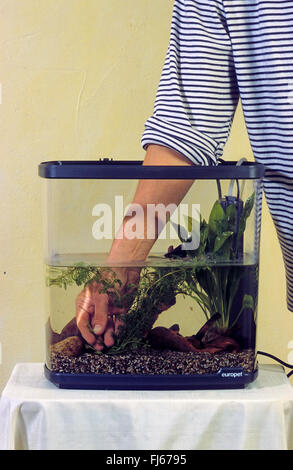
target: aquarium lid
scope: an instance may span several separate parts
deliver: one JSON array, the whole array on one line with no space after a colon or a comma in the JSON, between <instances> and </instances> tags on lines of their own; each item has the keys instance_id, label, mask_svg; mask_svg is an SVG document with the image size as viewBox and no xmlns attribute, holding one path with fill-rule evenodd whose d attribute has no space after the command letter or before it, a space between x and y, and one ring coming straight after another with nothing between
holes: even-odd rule
<instances>
[{"instance_id":1,"label":"aquarium lid","mask_svg":"<svg viewBox=\"0 0 293 470\"><path fill-rule=\"evenodd\" d=\"M198 165L188 166L144 166L142 161L116 160L105 158L96 161L52 161L39 163L38 171L39 177L54 179L131 179L224 179L261 179L264 175L265 168L263 165L251 162L244 162L242 165L236 166L237 162L221 162L217 165L203 166Z\"/></svg>"}]
</instances>

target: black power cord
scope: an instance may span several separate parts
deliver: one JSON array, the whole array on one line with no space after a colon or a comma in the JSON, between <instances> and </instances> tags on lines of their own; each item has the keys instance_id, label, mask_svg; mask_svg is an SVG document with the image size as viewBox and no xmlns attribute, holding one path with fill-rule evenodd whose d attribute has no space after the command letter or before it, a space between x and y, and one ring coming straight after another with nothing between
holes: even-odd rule
<instances>
[{"instance_id":1,"label":"black power cord","mask_svg":"<svg viewBox=\"0 0 293 470\"><path fill-rule=\"evenodd\" d=\"M271 354L261 351L257 351L257 355L262 355L270 358L276 361L282 365L286 368L291 369L293 369L293 365L285 362L277 357ZM287 375L288 379L293 373L293 370L291 370Z\"/></svg>"}]
</instances>

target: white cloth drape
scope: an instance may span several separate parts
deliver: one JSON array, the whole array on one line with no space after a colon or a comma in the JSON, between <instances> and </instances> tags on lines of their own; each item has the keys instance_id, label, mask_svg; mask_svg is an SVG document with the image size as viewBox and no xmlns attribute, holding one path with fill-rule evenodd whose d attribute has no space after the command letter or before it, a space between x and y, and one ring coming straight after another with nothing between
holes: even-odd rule
<instances>
[{"instance_id":1,"label":"white cloth drape","mask_svg":"<svg viewBox=\"0 0 293 470\"><path fill-rule=\"evenodd\" d=\"M134 450L253 449L293 449L293 389L282 368L274 365L261 365L257 380L244 389L229 390L159 391L130 391L66 390L58 389L45 378L43 372L43 363L16 364L0 400L0 449L59 450L75 449L110 450Z\"/></svg>"}]
</instances>

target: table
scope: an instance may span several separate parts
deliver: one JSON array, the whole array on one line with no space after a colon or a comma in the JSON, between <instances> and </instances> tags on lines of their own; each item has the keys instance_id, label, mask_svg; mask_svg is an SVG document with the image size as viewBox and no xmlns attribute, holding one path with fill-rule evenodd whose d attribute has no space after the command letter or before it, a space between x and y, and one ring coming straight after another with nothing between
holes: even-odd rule
<instances>
[{"instance_id":1,"label":"table","mask_svg":"<svg viewBox=\"0 0 293 470\"><path fill-rule=\"evenodd\" d=\"M1 397L0 404L0 448L18 450L65 450L69 449L84 450L195 450L241 449L266 450L272 449L283 450L293 450L293 389L282 368L277 365L260 365L258 378L245 389L222 390L166 391L115 391L93 390L70 390L58 389L44 377L42 363L20 363L15 366Z\"/></svg>"}]
</instances>

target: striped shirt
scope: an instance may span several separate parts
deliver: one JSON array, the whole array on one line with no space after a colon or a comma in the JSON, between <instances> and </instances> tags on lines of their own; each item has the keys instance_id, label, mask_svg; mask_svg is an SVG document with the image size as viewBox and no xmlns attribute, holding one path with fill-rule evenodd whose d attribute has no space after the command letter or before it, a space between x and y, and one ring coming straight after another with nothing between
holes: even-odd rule
<instances>
[{"instance_id":1,"label":"striped shirt","mask_svg":"<svg viewBox=\"0 0 293 470\"><path fill-rule=\"evenodd\" d=\"M145 150L150 143L164 145L179 152L196 164L204 165L216 162L222 155L224 146L229 135L236 108L240 97L252 149L256 161L266 166L264 190L280 243L286 269L288 310L293 311L293 0L175 0L171 28L170 41L156 97L153 115L147 120L142 138L142 145Z\"/></svg>"}]
</instances>

